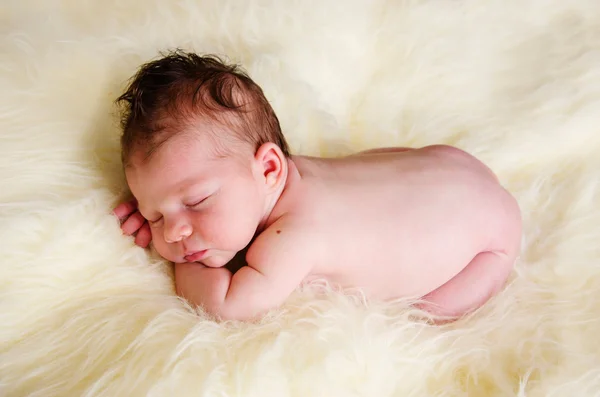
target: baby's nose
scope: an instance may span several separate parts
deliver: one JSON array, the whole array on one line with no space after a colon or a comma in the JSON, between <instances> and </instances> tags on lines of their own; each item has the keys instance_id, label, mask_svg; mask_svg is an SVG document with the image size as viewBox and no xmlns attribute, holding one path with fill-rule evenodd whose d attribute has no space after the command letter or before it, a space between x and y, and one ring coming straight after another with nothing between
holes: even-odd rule
<instances>
[{"instance_id":1,"label":"baby's nose","mask_svg":"<svg viewBox=\"0 0 600 397\"><path fill-rule=\"evenodd\" d=\"M165 230L165 234L164 238L167 243L173 243L181 241L188 237L192 234L192 229L190 225L185 224L183 225L175 225L172 227Z\"/></svg>"}]
</instances>

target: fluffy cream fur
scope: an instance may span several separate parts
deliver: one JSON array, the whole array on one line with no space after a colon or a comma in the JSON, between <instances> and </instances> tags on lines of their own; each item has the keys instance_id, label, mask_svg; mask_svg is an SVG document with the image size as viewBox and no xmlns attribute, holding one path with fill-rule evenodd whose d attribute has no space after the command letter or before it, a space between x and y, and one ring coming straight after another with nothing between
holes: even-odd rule
<instances>
[{"instance_id":1,"label":"fluffy cream fur","mask_svg":"<svg viewBox=\"0 0 600 397\"><path fill-rule=\"evenodd\" d=\"M5 3L1 11L0 81L0 394L7 396L397 396L588 396L600 394L600 3L596 0L566 0L240 1L26 1ZM244 66L264 88L296 153L330 155L378 146L447 143L466 149L489 164L521 203L525 223L523 253L505 290L472 316L440 328L415 319L405 302L377 303L316 286L297 291L286 305L257 324L215 323L174 297L171 267L121 235L117 221L108 213L127 193L119 160L117 115L112 103L138 65L173 47L225 55Z\"/></svg>"}]
</instances>

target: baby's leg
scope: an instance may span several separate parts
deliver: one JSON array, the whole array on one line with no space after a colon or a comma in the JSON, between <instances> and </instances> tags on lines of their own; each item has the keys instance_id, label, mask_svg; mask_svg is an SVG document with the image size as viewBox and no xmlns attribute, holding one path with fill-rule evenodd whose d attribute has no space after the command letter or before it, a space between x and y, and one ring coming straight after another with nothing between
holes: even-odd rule
<instances>
[{"instance_id":1,"label":"baby's leg","mask_svg":"<svg viewBox=\"0 0 600 397\"><path fill-rule=\"evenodd\" d=\"M440 287L423 297L424 303L418 306L432 314L444 317L456 318L481 306L504 286L513 268L515 256L492 252L482 252L475 256L473 260L458 274Z\"/></svg>"}]
</instances>

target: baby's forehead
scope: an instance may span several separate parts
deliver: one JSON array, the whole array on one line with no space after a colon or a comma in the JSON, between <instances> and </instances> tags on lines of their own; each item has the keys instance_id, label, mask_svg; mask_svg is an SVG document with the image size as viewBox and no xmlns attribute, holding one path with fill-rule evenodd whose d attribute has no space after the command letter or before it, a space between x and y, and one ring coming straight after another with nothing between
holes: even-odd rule
<instances>
[{"instance_id":1,"label":"baby's forehead","mask_svg":"<svg viewBox=\"0 0 600 397\"><path fill-rule=\"evenodd\" d=\"M251 149L247 143L231 137L231 132L221 127L215 127L204 123L190 126L167 137L149 150L138 151L136 161L138 165L157 164L161 166L175 167L180 166L199 166L205 164L215 167L222 165L229 160L234 160L252 154Z\"/></svg>"},{"instance_id":2,"label":"baby's forehead","mask_svg":"<svg viewBox=\"0 0 600 397\"><path fill-rule=\"evenodd\" d=\"M186 163L186 160L197 162L209 162L217 158L214 154L219 144L210 134L204 131L182 131L174 134L164 141L159 144L147 158L147 162L159 162L163 163L168 162L176 165Z\"/></svg>"}]
</instances>

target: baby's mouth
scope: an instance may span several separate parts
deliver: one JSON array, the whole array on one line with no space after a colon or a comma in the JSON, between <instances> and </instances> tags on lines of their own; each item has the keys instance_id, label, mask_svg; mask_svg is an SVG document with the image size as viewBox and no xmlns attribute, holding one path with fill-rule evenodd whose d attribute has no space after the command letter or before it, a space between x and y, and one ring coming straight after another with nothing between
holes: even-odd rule
<instances>
[{"instance_id":1,"label":"baby's mouth","mask_svg":"<svg viewBox=\"0 0 600 397\"><path fill-rule=\"evenodd\" d=\"M207 250L200 250L202 251L197 251L191 252L185 255L184 257L185 261L189 262L193 262L198 261L205 257Z\"/></svg>"}]
</instances>

